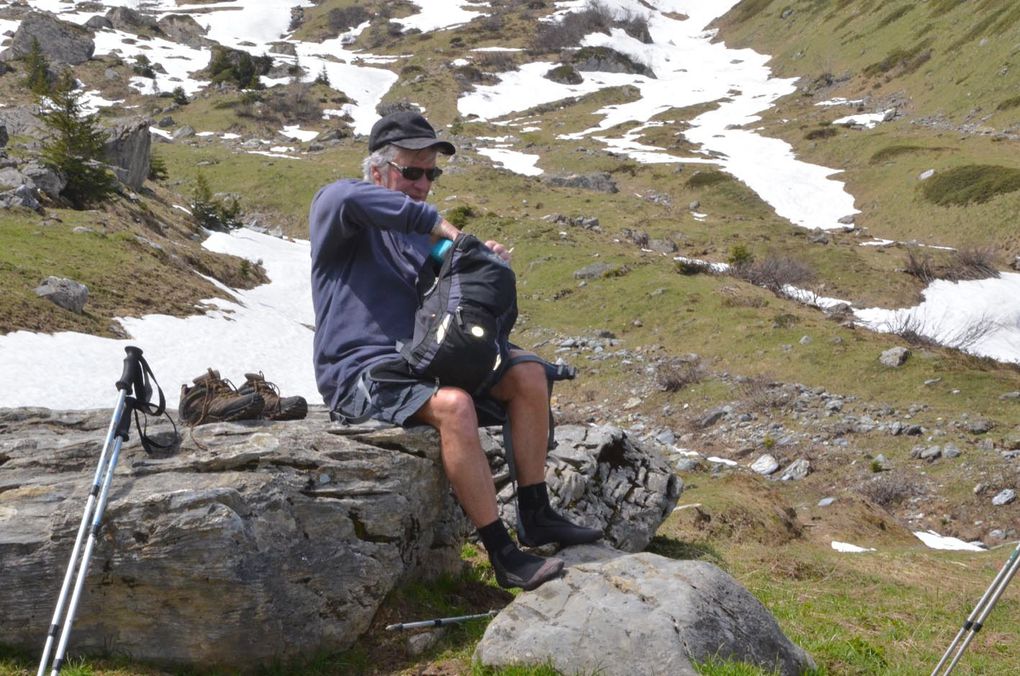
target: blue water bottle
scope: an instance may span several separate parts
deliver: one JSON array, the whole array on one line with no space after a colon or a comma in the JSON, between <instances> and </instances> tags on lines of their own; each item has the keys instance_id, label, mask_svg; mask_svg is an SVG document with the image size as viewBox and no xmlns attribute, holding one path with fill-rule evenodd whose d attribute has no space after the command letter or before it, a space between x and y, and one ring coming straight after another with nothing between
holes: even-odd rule
<instances>
[{"instance_id":1,"label":"blue water bottle","mask_svg":"<svg viewBox=\"0 0 1020 676\"><path fill-rule=\"evenodd\" d=\"M442 263L447 251L452 247L453 243L450 239L439 239L433 246L429 254L432 260L438 264Z\"/></svg>"}]
</instances>

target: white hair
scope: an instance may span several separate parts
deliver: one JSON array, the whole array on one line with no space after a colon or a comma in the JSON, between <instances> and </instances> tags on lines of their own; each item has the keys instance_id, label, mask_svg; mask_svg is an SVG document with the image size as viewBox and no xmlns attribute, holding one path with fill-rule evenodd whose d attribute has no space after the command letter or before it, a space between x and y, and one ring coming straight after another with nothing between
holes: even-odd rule
<instances>
[{"instance_id":1,"label":"white hair","mask_svg":"<svg viewBox=\"0 0 1020 676\"><path fill-rule=\"evenodd\" d=\"M400 149L398 146L390 144L379 149L364 159L362 164L364 181L373 182L372 169L383 167L395 159Z\"/></svg>"}]
</instances>

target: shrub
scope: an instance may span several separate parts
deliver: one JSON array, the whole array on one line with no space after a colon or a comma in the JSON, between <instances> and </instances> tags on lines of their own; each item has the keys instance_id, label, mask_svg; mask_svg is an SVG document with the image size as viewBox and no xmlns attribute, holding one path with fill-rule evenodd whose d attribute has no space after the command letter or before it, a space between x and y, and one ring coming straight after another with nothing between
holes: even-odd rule
<instances>
[{"instance_id":1,"label":"shrub","mask_svg":"<svg viewBox=\"0 0 1020 676\"><path fill-rule=\"evenodd\" d=\"M709 263L704 261L689 259L685 259L687 258L674 261L674 270L681 275L690 276L701 274L710 274L713 272Z\"/></svg>"},{"instance_id":2,"label":"shrub","mask_svg":"<svg viewBox=\"0 0 1020 676\"><path fill-rule=\"evenodd\" d=\"M658 364L655 375L657 385L661 390L671 393L677 392L690 385L699 383L705 377L704 368L698 358L673 358Z\"/></svg>"},{"instance_id":3,"label":"shrub","mask_svg":"<svg viewBox=\"0 0 1020 676\"><path fill-rule=\"evenodd\" d=\"M571 85L579 84L583 82L583 76L572 66L568 64L561 64L548 71L545 75L546 78L554 82Z\"/></svg>"},{"instance_id":4,"label":"shrub","mask_svg":"<svg viewBox=\"0 0 1020 676\"><path fill-rule=\"evenodd\" d=\"M272 59L268 56L253 57L247 52L223 47L216 44L212 49L212 55L207 70L213 83L228 82L244 89L257 89L262 88L260 76L268 73L272 66Z\"/></svg>"},{"instance_id":5,"label":"shrub","mask_svg":"<svg viewBox=\"0 0 1020 676\"><path fill-rule=\"evenodd\" d=\"M609 34L614 27L619 27L634 38L646 43L651 43L646 17L636 15L629 11L616 18L611 9L597 1L591 0L583 10L565 15L561 21L554 23L540 23L536 32L531 41L531 49L539 54L558 52L564 49L577 46L585 35L595 32Z\"/></svg>"},{"instance_id":6,"label":"shrub","mask_svg":"<svg viewBox=\"0 0 1020 676\"><path fill-rule=\"evenodd\" d=\"M923 183L921 188L925 198L940 206L965 206L972 203L984 203L1000 195L1009 193L1020 189L1020 169L996 165L964 165L937 174Z\"/></svg>"},{"instance_id":7,"label":"shrub","mask_svg":"<svg viewBox=\"0 0 1020 676\"><path fill-rule=\"evenodd\" d=\"M995 250L990 247L961 248L955 252L951 264L952 280L971 280L993 278L999 278L999 273L996 263L997 256Z\"/></svg>"},{"instance_id":8,"label":"shrub","mask_svg":"<svg viewBox=\"0 0 1020 676\"><path fill-rule=\"evenodd\" d=\"M84 208L91 204L102 202L115 192L117 181L102 162L107 133L99 127L97 114L84 115L79 99L81 94L74 89L74 77L68 73L60 80L51 96L51 107L42 116L43 122L52 135L43 142L41 154L45 165L63 175L67 182L61 193L76 208Z\"/></svg>"},{"instance_id":9,"label":"shrub","mask_svg":"<svg viewBox=\"0 0 1020 676\"><path fill-rule=\"evenodd\" d=\"M735 265L730 269L733 275L750 283L767 289L778 295L782 294L784 289L787 285L800 286L814 279L814 271L806 264L791 258L783 257L770 257L759 261L752 261L748 263Z\"/></svg>"},{"instance_id":10,"label":"shrub","mask_svg":"<svg viewBox=\"0 0 1020 676\"><path fill-rule=\"evenodd\" d=\"M829 124L809 131L805 135L805 139L810 140L829 138L837 135L837 129Z\"/></svg>"},{"instance_id":11,"label":"shrub","mask_svg":"<svg viewBox=\"0 0 1020 676\"><path fill-rule=\"evenodd\" d=\"M444 216L448 221L459 229L463 229L467 224L469 219L477 215L473 208L468 205L459 205L448 210Z\"/></svg>"},{"instance_id":12,"label":"shrub","mask_svg":"<svg viewBox=\"0 0 1020 676\"><path fill-rule=\"evenodd\" d=\"M47 62L37 39L33 36L28 55L24 56L25 72L23 83L33 93L42 96L46 95L50 92L51 82Z\"/></svg>"},{"instance_id":13,"label":"shrub","mask_svg":"<svg viewBox=\"0 0 1020 676\"><path fill-rule=\"evenodd\" d=\"M132 71L137 75L150 79L156 79L156 74L149 59L146 55L142 54L135 57L135 62L132 66Z\"/></svg>"},{"instance_id":14,"label":"shrub","mask_svg":"<svg viewBox=\"0 0 1020 676\"><path fill-rule=\"evenodd\" d=\"M920 496L923 492L922 487L910 478L889 473L883 473L870 479L855 489L858 493L874 503L884 508L894 507L913 497Z\"/></svg>"},{"instance_id":15,"label":"shrub","mask_svg":"<svg viewBox=\"0 0 1020 676\"><path fill-rule=\"evenodd\" d=\"M1020 106L1020 96L1014 96L999 103L996 107L997 110L1002 111L1011 109Z\"/></svg>"},{"instance_id":16,"label":"shrub","mask_svg":"<svg viewBox=\"0 0 1020 676\"><path fill-rule=\"evenodd\" d=\"M180 106L186 105L190 102L185 91L182 86L176 86L172 92L172 99L174 103Z\"/></svg>"},{"instance_id":17,"label":"shrub","mask_svg":"<svg viewBox=\"0 0 1020 676\"><path fill-rule=\"evenodd\" d=\"M704 171L696 171L685 183L687 187L694 188L707 187L719 183L730 180L729 175L722 171L710 170Z\"/></svg>"},{"instance_id":18,"label":"shrub","mask_svg":"<svg viewBox=\"0 0 1020 676\"><path fill-rule=\"evenodd\" d=\"M926 252L919 252L916 247L910 247L907 251L907 256L905 262L904 272L915 277L923 282L928 283L937 278L936 266L933 262L930 254Z\"/></svg>"},{"instance_id":19,"label":"shrub","mask_svg":"<svg viewBox=\"0 0 1020 676\"><path fill-rule=\"evenodd\" d=\"M167 179L169 175L165 159L159 154L152 152L150 156L148 179L154 181L161 181Z\"/></svg>"},{"instance_id":20,"label":"shrub","mask_svg":"<svg viewBox=\"0 0 1020 676\"><path fill-rule=\"evenodd\" d=\"M193 217L198 225L205 228L217 230L230 230L240 226L240 215L241 211L238 199L233 196L224 197L218 199L213 195L207 180L203 174L199 173L196 178L196 184L192 194L190 206Z\"/></svg>"},{"instance_id":21,"label":"shrub","mask_svg":"<svg viewBox=\"0 0 1020 676\"><path fill-rule=\"evenodd\" d=\"M739 244L732 247L729 255L727 259L728 264L735 267L749 265L754 261L754 257L750 250L746 245Z\"/></svg>"}]
</instances>

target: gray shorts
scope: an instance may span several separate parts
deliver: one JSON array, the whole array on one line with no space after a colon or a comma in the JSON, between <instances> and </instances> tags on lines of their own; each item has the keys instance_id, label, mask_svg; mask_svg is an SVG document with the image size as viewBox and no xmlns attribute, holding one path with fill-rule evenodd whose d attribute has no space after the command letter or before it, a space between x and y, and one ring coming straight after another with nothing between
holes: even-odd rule
<instances>
[{"instance_id":1,"label":"gray shorts","mask_svg":"<svg viewBox=\"0 0 1020 676\"><path fill-rule=\"evenodd\" d=\"M355 424L372 419L404 427L424 424L411 419L439 389L439 385L434 381L413 374L401 356L364 369L356 380L340 398L332 417L341 422ZM475 396L475 404L480 426L503 424L505 413L501 404L488 396Z\"/></svg>"}]
</instances>

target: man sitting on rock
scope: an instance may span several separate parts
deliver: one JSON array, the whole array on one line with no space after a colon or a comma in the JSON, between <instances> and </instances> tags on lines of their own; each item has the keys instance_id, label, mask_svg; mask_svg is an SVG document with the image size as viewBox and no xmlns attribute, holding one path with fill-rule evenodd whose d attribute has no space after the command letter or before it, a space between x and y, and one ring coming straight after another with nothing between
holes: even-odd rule
<instances>
[{"instance_id":1,"label":"man sitting on rock","mask_svg":"<svg viewBox=\"0 0 1020 676\"><path fill-rule=\"evenodd\" d=\"M438 139L432 126L418 113L403 111L383 116L372 128L369 141L370 156L363 161L364 181L342 180L323 187L315 196L310 209L311 277L315 314L314 363L318 387L327 405L341 419L371 418L399 425L428 424L439 430L443 468L463 509L478 531L501 587L532 589L559 575L564 561L524 553L514 544L499 518L493 479L478 436L478 402L464 389L442 386L414 374L394 346L412 336L417 305L416 275L438 239L455 239L461 232L425 201L435 180L443 171L436 166L437 154L454 155L454 145ZM514 464L517 470L521 541L530 547L551 543L570 545L592 542L602 536L599 530L574 525L551 508L544 475L549 429L548 382L543 365L527 361L511 365L486 395L503 407L510 422ZM509 264L510 251L493 240L485 245Z\"/></svg>"}]
</instances>

